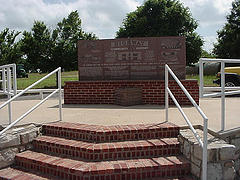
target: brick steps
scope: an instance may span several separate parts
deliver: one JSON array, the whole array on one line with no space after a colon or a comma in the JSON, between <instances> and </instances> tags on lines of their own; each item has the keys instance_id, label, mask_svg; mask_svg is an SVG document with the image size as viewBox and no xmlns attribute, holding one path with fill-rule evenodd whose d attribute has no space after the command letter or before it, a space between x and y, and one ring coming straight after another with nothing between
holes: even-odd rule
<instances>
[{"instance_id":1,"label":"brick steps","mask_svg":"<svg viewBox=\"0 0 240 180\"><path fill-rule=\"evenodd\" d=\"M180 147L177 138L171 138L157 139L134 141L117 142L109 143L100 143L98 144L80 141L66 139L62 138L46 136L42 136L37 138L33 141L34 150L35 149L40 152L45 152L51 154L59 155L72 158L79 159L84 159L93 161L124 159L146 158L151 157L166 156L175 155L179 155L180 151Z\"/></svg>"},{"instance_id":2,"label":"brick steps","mask_svg":"<svg viewBox=\"0 0 240 180\"><path fill-rule=\"evenodd\" d=\"M50 179L54 180L54 178L49 176L47 177L48 176L43 177L39 175L35 174L32 173L27 171L19 170L15 168L9 168L11 167L0 170L0 180L10 180L8 179L17 180L46 180ZM55 180L57 180L56 177Z\"/></svg>"},{"instance_id":3,"label":"brick steps","mask_svg":"<svg viewBox=\"0 0 240 180\"><path fill-rule=\"evenodd\" d=\"M28 170L32 170L64 179L96 180L98 179L109 180L131 180L135 179L138 180L151 178L158 177L170 177L177 176L182 177L189 174L190 168L190 163L180 156L174 156L162 157L146 159L124 160L113 161L93 162L87 162L65 158L51 156L46 154L30 151L25 151L25 152L17 154L16 159L16 165Z\"/></svg>"},{"instance_id":4,"label":"brick steps","mask_svg":"<svg viewBox=\"0 0 240 180\"><path fill-rule=\"evenodd\" d=\"M126 125L105 126L81 124L64 122L58 122L60 123L49 124L43 126L43 132L45 135L52 136L63 137L68 139L72 139L96 143L106 142L121 141L139 140L146 139L151 139L168 138L177 137L179 131L179 127L171 123L151 124Z\"/></svg>"},{"instance_id":5,"label":"brick steps","mask_svg":"<svg viewBox=\"0 0 240 180\"><path fill-rule=\"evenodd\" d=\"M43 135L36 138L33 142L33 151L29 150L16 155L14 168L0 170L0 179L27 179L37 179L41 180L50 179L83 180L175 180L193 180L189 177L190 171L190 163L181 156L179 142L176 140L179 133L179 128L173 124L169 123L138 125L103 126L78 124L74 123L61 122L45 125L42 128Z\"/></svg>"},{"instance_id":6,"label":"brick steps","mask_svg":"<svg viewBox=\"0 0 240 180\"><path fill-rule=\"evenodd\" d=\"M49 180L49 179L54 180L58 180L60 179L56 177L43 175L39 173L40 174L36 174L38 175L31 173L33 172L26 171L22 169L10 168L11 167L0 170L0 180L10 180L8 179L15 180ZM195 179L190 176L186 177L180 178L152 178L146 180L193 180Z\"/></svg>"}]
</instances>

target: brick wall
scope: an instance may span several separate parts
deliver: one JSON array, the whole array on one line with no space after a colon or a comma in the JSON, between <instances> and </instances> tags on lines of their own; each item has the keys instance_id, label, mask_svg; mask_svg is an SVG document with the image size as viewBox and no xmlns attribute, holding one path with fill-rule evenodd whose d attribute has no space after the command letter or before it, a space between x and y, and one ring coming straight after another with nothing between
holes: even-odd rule
<instances>
[{"instance_id":1,"label":"brick wall","mask_svg":"<svg viewBox=\"0 0 240 180\"><path fill-rule=\"evenodd\" d=\"M115 100L115 91L120 88L126 87L127 88L137 87L142 89L142 100L143 104L153 104L164 105L165 86L163 80L122 80L116 81L73 81L65 82L64 91L64 103L67 104L114 104ZM169 86L178 101L182 105L191 105L191 103L178 85L175 81L169 81ZM183 80L181 81L197 103L199 103L199 92L197 80ZM170 100L170 104L173 104L172 100Z\"/></svg>"}]
</instances>

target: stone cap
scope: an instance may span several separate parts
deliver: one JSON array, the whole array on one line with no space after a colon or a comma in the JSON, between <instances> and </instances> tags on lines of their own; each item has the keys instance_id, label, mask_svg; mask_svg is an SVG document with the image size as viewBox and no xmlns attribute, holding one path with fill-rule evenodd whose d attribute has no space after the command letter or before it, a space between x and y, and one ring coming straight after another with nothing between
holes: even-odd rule
<instances>
[{"instance_id":1,"label":"stone cap","mask_svg":"<svg viewBox=\"0 0 240 180\"><path fill-rule=\"evenodd\" d=\"M220 161L233 160L237 158L238 156L236 152L236 148L235 146L230 144L225 141L214 136L208 133L208 148L207 146L208 152L208 162L215 162ZM185 130L180 130L179 140L181 144L185 144L185 147L188 143L188 146L192 146L190 148L190 153L195 157L199 159L202 159L202 148L199 144L193 133L190 129L183 129ZM202 141L203 141L203 131L199 129L196 129L196 130Z\"/></svg>"}]
</instances>

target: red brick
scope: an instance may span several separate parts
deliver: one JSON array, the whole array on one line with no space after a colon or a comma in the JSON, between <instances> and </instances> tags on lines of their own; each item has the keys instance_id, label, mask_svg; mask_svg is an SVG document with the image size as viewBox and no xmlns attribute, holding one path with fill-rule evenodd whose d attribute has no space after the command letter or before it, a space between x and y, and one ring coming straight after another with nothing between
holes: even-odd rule
<instances>
[{"instance_id":1,"label":"red brick","mask_svg":"<svg viewBox=\"0 0 240 180\"><path fill-rule=\"evenodd\" d=\"M74 86L70 86L67 84L72 82L66 82L64 89L64 100L66 104L82 104L80 103L87 104L112 104L115 102L114 98L114 93L120 86L125 87L133 87L142 88L143 95L142 97L143 103L148 104L158 104L163 105L164 103L164 81L158 80L141 81L137 81L131 80L133 81L116 81L118 82L110 81L99 81L101 82L93 81L95 82L84 81L74 82ZM173 81L169 81L170 89L174 89L173 94L175 94L177 99L180 100L180 105L191 105L190 101L186 97L186 96L177 84ZM196 80L182 80L183 85L185 85L189 92L193 97L198 104L199 102L198 85ZM169 100L170 104L174 104L172 100ZM89 91L92 91L90 96ZM97 82L98 86L95 86ZM158 96L162 94L163 96ZM104 96L101 94L104 93Z\"/></svg>"},{"instance_id":2,"label":"red brick","mask_svg":"<svg viewBox=\"0 0 240 180\"><path fill-rule=\"evenodd\" d=\"M43 126L43 133L47 135L51 135L74 139L82 140L90 142L104 142L128 140L133 140L153 138L172 137L176 137L178 133L179 129L180 128L175 129L171 128L171 123L165 123L160 125L153 128L154 124L150 124L142 126L138 125L118 126L99 126L89 125L87 126L75 124L73 127L71 123L63 124L59 123L55 125L53 125ZM168 132L162 131L165 129L169 129L169 131ZM64 128L67 124L68 128ZM159 132L154 132L157 130Z\"/></svg>"},{"instance_id":3,"label":"red brick","mask_svg":"<svg viewBox=\"0 0 240 180\"><path fill-rule=\"evenodd\" d=\"M160 139L162 135L176 137L180 128L171 123L167 123L158 125L152 124L131 125L119 126L104 126L88 125L73 123L61 122L43 126L43 133L51 135L67 136L67 138L81 138L85 141L63 139L58 137L54 137L42 136L35 139L33 143L36 151L48 152L46 154L30 151L23 152L16 155L16 165L26 170L29 170L58 177L57 179L87 179L91 180L102 179L106 180L109 179L135 179L152 178L161 175L164 177L169 176L183 176L190 173L190 164L182 156L168 156L171 155L177 155L180 151L180 147L176 138L170 138ZM101 143L101 141L112 141L112 139L125 142L108 142ZM27 178L24 174L17 175L16 176ZM0 169L0 180L3 175ZM151 136L158 139L149 139ZM98 138L98 144L94 144ZM147 140L138 140L142 138ZM59 156L51 156L55 154ZM86 159L83 162L82 158ZM165 157L160 157L162 155ZM110 161L105 161L109 159Z\"/></svg>"}]
</instances>

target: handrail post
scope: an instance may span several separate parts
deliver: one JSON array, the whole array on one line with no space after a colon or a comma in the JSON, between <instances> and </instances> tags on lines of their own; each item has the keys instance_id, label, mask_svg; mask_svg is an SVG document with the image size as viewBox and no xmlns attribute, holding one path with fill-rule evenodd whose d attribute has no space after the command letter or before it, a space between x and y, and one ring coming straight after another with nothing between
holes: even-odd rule
<instances>
[{"instance_id":1,"label":"handrail post","mask_svg":"<svg viewBox=\"0 0 240 180\"><path fill-rule=\"evenodd\" d=\"M11 94L10 96L11 90L11 71L9 66L7 69L7 87L8 99L11 99ZM9 124L11 124L12 118L12 113L11 102L9 102L8 107L9 120Z\"/></svg>"},{"instance_id":2,"label":"handrail post","mask_svg":"<svg viewBox=\"0 0 240 180\"><path fill-rule=\"evenodd\" d=\"M165 64L165 114L166 122L168 122L168 114L169 102L168 95L169 97L168 93L168 89L167 91L168 87L168 71L167 64Z\"/></svg>"},{"instance_id":3,"label":"handrail post","mask_svg":"<svg viewBox=\"0 0 240 180\"><path fill-rule=\"evenodd\" d=\"M202 98L203 98L204 85L203 80L203 63L202 59L200 59L199 64L199 74L200 82L199 93L199 97Z\"/></svg>"},{"instance_id":4,"label":"handrail post","mask_svg":"<svg viewBox=\"0 0 240 180\"><path fill-rule=\"evenodd\" d=\"M42 101L44 98L43 92L42 90L39 92L40 98Z\"/></svg>"},{"instance_id":5,"label":"handrail post","mask_svg":"<svg viewBox=\"0 0 240 180\"><path fill-rule=\"evenodd\" d=\"M11 70L9 66L7 69L7 90L8 94L11 93L12 86L11 81Z\"/></svg>"},{"instance_id":6,"label":"handrail post","mask_svg":"<svg viewBox=\"0 0 240 180\"><path fill-rule=\"evenodd\" d=\"M225 73L224 69L225 67L225 63L223 60L221 63L221 131L224 131L225 127Z\"/></svg>"},{"instance_id":7,"label":"handrail post","mask_svg":"<svg viewBox=\"0 0 240 180\"><path fill-rule=\"evenodd\" d=\"M3 92L6 93L6 79L5 68L2 68L2 79L3 81L2 82Z\"/></svg>"},{"instance_id":8,"label":"handrail post","mask_svg":"<svg viewBox=\"0 0 240 180\"><path fill-rule=\"evenodd\" d=\"M59 96L59 116L60 120L64 119L62 117L62 99L61 84L61 66L57 72L58 74L58 82Z\"/></svg>"},{"instance_id":9,"label":"handrail post","mask_svg":"<svg viewBox=\"0 0 240 180\"><path fill-rule=\"evenodd\" d=\"M204 119L204 127L203 134L204 132L203 137L203 150L202 165L202 180L207 180L207 165L208 159L207 154L208 138L207 139L208 131L208 119L206 119L208 118Z\"/></svg>"},{"instance_id":10,"label":"handrail post","mask_svg":"<svg viewBox=\"0 0 240 180\"><path fill-rule=\"evenodd\" d=\"M18 94L17 93L17 82L16 69L16 64L13 64L13 85L14 95Z\"/></svg>"}]
</instances>

